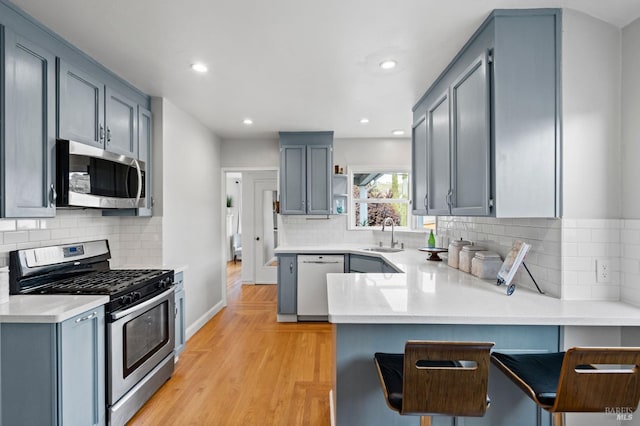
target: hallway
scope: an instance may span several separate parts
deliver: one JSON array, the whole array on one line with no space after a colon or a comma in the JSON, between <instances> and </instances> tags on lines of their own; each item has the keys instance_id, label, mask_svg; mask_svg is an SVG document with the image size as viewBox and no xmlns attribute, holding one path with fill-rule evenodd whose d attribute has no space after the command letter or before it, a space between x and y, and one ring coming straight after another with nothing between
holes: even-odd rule
<instances>
[{"instance_id":1,"label":"hallway","mask_svg":"<svg viewBox=\"0 0 640 426\"><path fill-rule=\"evenodd\" d=\"M276 323L277 285L241 285L240 272L241 264L227 264L227 295L228 305L190 339L176 366L175 374L143 407L128 425L329 425L329 394L333 366L331 325L324 323Z\"/></svg>"}]
</instances>

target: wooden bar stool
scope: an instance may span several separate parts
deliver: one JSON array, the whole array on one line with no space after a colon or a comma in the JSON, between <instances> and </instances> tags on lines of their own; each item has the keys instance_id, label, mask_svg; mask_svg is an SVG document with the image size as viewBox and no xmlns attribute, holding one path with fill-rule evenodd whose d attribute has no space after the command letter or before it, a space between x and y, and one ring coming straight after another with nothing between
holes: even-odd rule
<instances>
[{"instance_id":1,"label":"wooden bar stool","mask_svg":"<svg viewBox=\"0 0 640 426\"><path fill-rule=\"evenodd\" d=\"M565 353L519 354L512 355L494 352L491 357L491 361L523 390L537 405L538 410L543 409L553 413L554 426L563 426L563 412L593 412L630 413L637 408L640 397L640 378L639 374L640 356L640 347L619 348L603 347L573 347ZM538 416L538 425L542 424L540 412Z\"/></svg>"},{"instance_id":2,"label":"wooden bar stool","mask_svg":"<svg viewBox=\"0 0 640 426\"><path fill-rule=\"evenodd\" d=\"M431 415L468 416L480 417L484 415L488 405L487 388L490 351L495 343L481 342L456 342L406 341L404 354L375 353L374 359L386 401L389 407L403 415L421 415L421 426L431 426Z\"/></svg>"}]
</instances>

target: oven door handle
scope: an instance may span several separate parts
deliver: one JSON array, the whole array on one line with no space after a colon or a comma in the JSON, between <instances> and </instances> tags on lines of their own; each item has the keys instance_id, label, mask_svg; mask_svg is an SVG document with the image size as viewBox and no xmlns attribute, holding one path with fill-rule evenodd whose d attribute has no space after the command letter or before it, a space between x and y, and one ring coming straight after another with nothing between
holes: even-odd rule
<instances>
[{"instance_id":1,"label":"oven door handle","mask_svg":"<svg viewBox=\"0 0 640 426\"><path fill-rule=\"evenodd\" d=\"M173 287L168 290L144 302L125 310L116 312L111 314L112 321L118 320L130 314L138 311L157 303L160 300L164 298L175 291Z\"/></svg>"}]
</instances>

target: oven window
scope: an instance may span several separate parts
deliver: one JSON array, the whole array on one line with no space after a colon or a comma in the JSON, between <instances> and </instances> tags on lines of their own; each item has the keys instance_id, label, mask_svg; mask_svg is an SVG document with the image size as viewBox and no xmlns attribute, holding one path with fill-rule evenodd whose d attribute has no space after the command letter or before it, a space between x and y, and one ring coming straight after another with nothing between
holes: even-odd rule
<instances>
[{"instance_id":1,"label":"oven window","mask_svg":"<svg viewBox=\"0 0 640 426\"><path fill-rule=\"evenodd\" d=\"M155 353L169 341L169 317L168 312L169 306L169 302L165 301L128 322L124 326L124 359L124 376L126 377Z\"/></svg>"}]
</instances>

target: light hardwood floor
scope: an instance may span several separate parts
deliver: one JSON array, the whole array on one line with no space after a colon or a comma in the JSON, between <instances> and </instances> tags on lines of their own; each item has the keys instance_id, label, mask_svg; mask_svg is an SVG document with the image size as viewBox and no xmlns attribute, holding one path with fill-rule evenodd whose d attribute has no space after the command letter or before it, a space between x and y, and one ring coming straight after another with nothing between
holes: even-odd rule
<instances>
[{"instance_id":1,"label":"light hardwood floor","mask_svg":"<svg viewBox=\"0 0 640 426\"><path fill-rule=\"evenodd\" d=\"M239 264L228 263L227 306L193 336L187 343L185 351L181 354L173 376L142 408L128 425L330 425L329 394L333 367L332 348L333 342L331 325L324 323L276 323L276 285L241 286Z\"/></svg>"}]
</instances>

